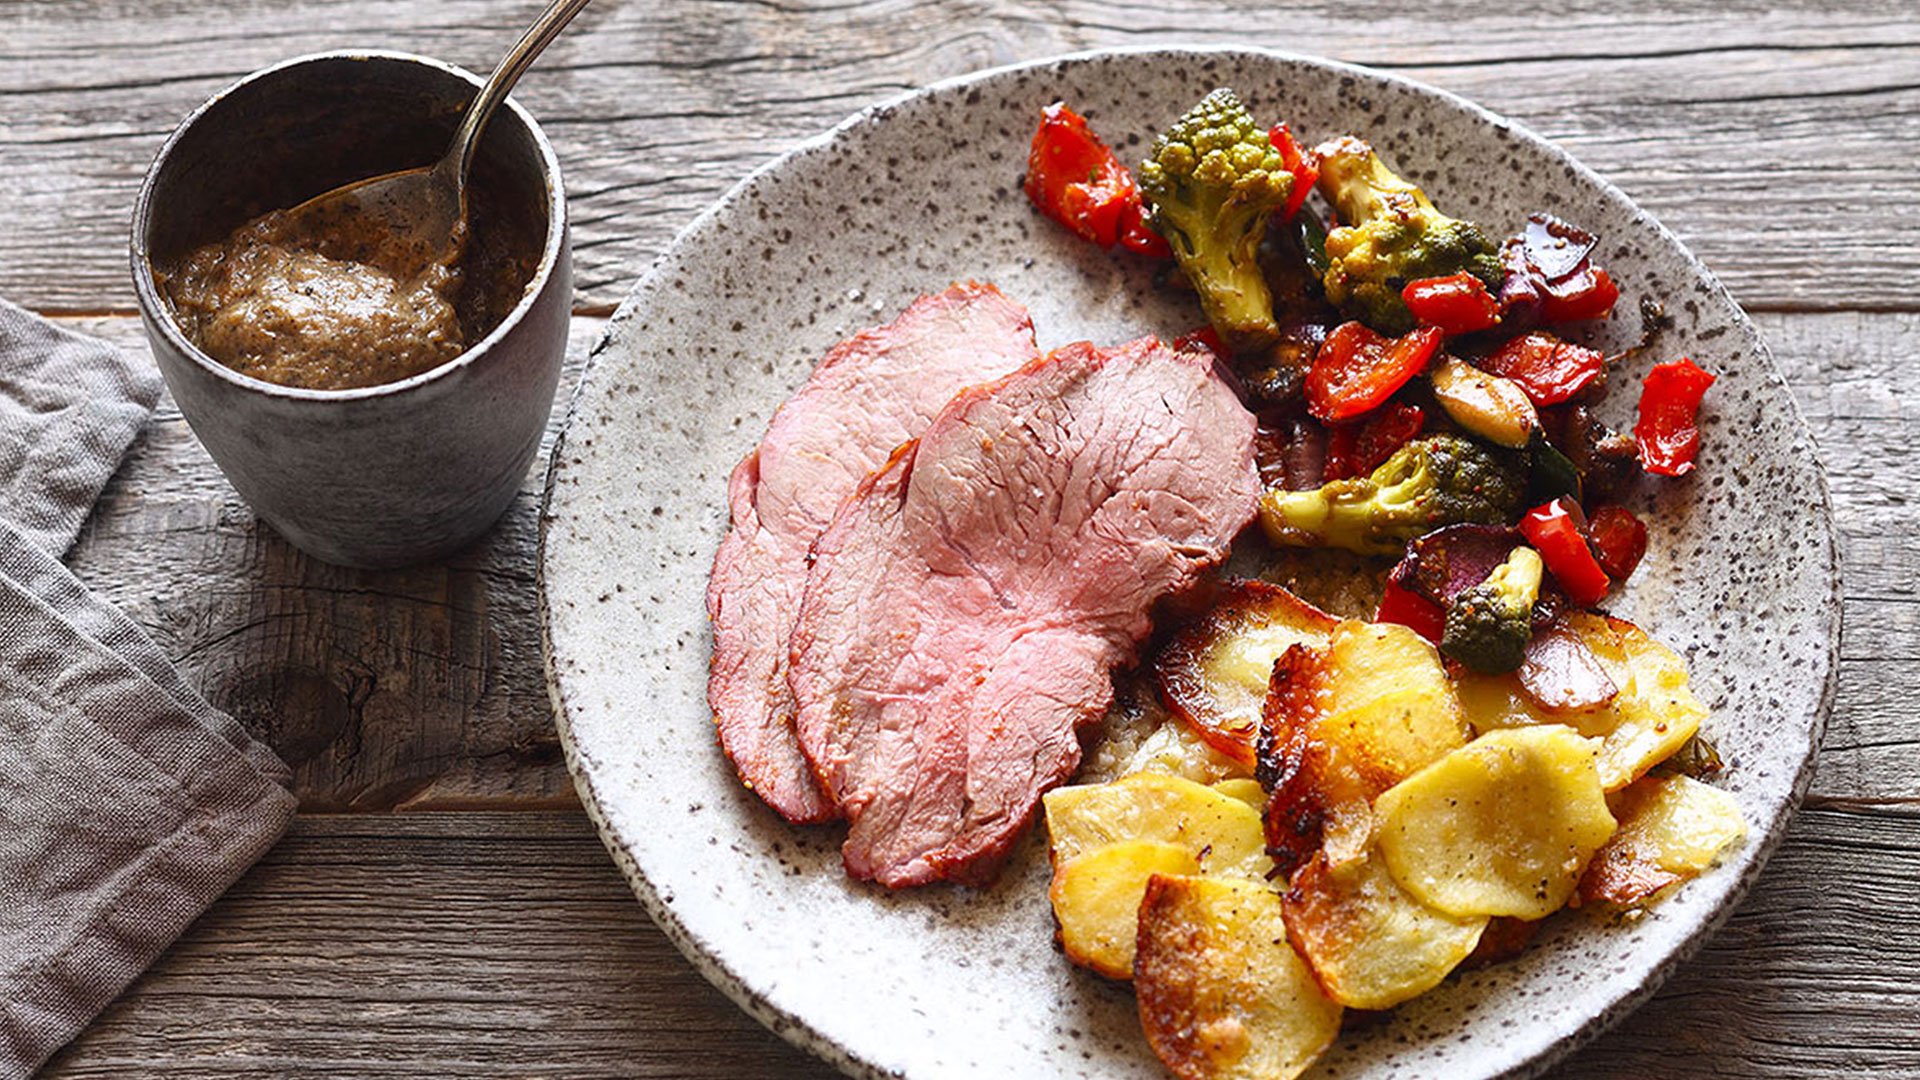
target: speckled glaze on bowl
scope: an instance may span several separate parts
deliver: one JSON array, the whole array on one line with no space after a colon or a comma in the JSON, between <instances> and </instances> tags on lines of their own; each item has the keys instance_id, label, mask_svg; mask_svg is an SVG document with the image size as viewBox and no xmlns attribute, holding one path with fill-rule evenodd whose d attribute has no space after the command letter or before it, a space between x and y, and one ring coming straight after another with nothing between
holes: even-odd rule
<instances>
[{"instance_id":1,"label":"speckled glaze on bowl","mask_svg":"<svg viewBox=\"0 0 1920 1080\"><path fill-rule=\"evenodd\" d=\"M1691 356L1722 374L1703 419L1704 449L1695 478L1653 486L1652 552L1616 609L1686 654L1752 835L1746 847L1643 920L1623 927L1563 914L1520 961L1464 975L1396 1011L1391 1022L1340 1038L1315 1077L1469 1078L1532 1075L1641 1001L1730 912L1778 839L1805 783L1832 693L1838 630L1837 569L1825 481L1806 427L1757 333L1709 272L1627 197L1539 138L1457 97L1377 72L1289 55L1245 50L1164 49L1079 55L947 81L868 110L753 174L694 222L637 286L613 321L554 460L542 546L543 610L553 702L580 793L641 901L693 963L744 1008L788 1039L863 1077L1160 1077L1140 1032L1130 991L1070 966L1054 947L1042 845L1029 838L998 885L983 892L938 888L893 895L848 881L837 863L837 830L787 827L740 787L716 747L703 693L709 641L702 600L710 559L726 527L725 477L830 343L959 278L991 280L1031 307L1042 346L1181 333L1200 320L1187 298L1153 288L1151 267L1093 249L1033 213L1018 192L1028 138L1041 106L1066 98L1133 158L1149 134L1214 86L1234 85L1260 117L1285 118L1309 139L1354 130L1427 186L1440 203L1506 233L1539 208L1592 227L1627 300L1595 340L1617 347L1635 336L1634 300L1661 298L1676 319L1659 353ZM1643 359L1622 373L1604 414L1627 423Z\"/></svg>"}]
</instances>

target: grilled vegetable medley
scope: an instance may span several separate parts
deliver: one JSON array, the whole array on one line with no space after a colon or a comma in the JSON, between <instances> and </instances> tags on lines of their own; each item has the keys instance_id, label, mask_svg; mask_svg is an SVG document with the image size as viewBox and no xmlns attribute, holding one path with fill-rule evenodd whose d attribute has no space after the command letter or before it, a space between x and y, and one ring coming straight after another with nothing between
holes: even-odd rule
<instances>
[{"instance_id":1,"label":"grilled vegetable medley","mask_svg":"<svg viewBox=\"0 0 1920 1080\"><path fill-rule=\"evenodd\" d=\"M1073 962L1134 985L1146 1038L1178 1077L1284 1080L1304 1073L1340 1032L1343 1010L1386 1010L1441 985L1453 971L1517 956L1543 921L1572 906L1632 919L1743 841L1747 827L1733 798L1710 782L1720 770L1684 660L1644 630L1605 611L1650 548L1647 521L1632 507L1696 466L1699 409L1715 377L1686 357L1657 357L1663 314L1651 298L1626 307L1589 231L1543 212L1514 223L1454 218L1360 137L1342 133L1306 150L1286 124L1254 115L1231 89L1218 89L1169 123L1131 170L1066 103L1048 107L1035 135L1024 189L1038 210L1121 259L1171 260L1163 276L1192 290L1197 325L1176 347L1212 352L1259 418L1260 536L1244 543L1262 577L1223 580L1159 641L1139 680L1163 726L1098 782L1056 789L1044 798L1060 944ZM1637 391L1637 422L1621 433L1597 416L1621 360L1589 345L1602 320L1639 319L1636 354L1657 360ZM1362 566L1366 603L1317 605L1281 586Z\"/></svg>"}]
</instances>

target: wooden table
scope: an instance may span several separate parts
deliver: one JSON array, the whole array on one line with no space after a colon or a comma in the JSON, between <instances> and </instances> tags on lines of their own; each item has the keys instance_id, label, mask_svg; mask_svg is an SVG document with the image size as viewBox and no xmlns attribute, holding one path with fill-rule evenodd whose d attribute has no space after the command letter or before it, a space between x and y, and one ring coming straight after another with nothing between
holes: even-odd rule
<instances>
[{"instance_id":1,"label":"wooden table","mask_svg":"<svg viewBox=\"0 0 1920 1080\"><path fill-rule=\"evenodd\" d=\"M870 101L944 75L1091 46L1196 40L1280 46L1380 66L1465 94L1552 137L1642 201L1716 269L1771 340L1830 467L1847 570L1841 687L1812 794L1768 873L1728 927L1655 1000L1557 1074L1569 1077L1912 1077L1920 1074L1920 739L1908 709L1920 682L1920 560L1911 457L1920 421L1904 394L1920 390L1920 182L1920 17L1910 0L1708 0L1459 5L1442 0L1311 0L1238 10L1199 1L600 0L519 91L558 145L571 188L579 291L569 384L626 286L699 207L754 165ZM535 482L490 539L447 565L371 574L317 565L256 523L166 402L110 488L70 561L80 577L143 624L208 696L269 740L294 767L304 810L290 836L46 1072L48 1077L489 1076L825 1077L827 1069L764 1032L707 986L650 925L587 826L561 761L543 688L534 610ZM7 0L0 21L0 295L144 352L125 269L126 227L137 181L167 131L190 108L245 71L295 53L358 45L408 48L483 69L539 7L535 0Z\"/></svg>"}]
</instances>

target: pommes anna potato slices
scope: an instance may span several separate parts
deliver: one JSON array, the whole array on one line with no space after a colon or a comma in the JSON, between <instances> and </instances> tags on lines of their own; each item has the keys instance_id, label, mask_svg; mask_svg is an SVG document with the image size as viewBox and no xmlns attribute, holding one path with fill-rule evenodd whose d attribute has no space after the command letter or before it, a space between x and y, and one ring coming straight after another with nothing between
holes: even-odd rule
<instances>
[{"instance_id":1,"label":"pommes anna potato slices","mask_svg":"<svg viewBox=\"0 0 1920 1080\"><path fill-rule=\"evenodd\" d=\"M1491 731L1387 790L1375 801L1378 846L1387 866L1401 886L1428 905L1458 917L1503 915L1539 919L1566 905L1592 856L1616 830L1595 765L1598 745L1559 724Z\"/></svg>"},{"instance_id":2,"label":"pommes anna potato slices","mask_svg":"<svg viewBox=\"0 0 1920 1080\"><path fill-rule=\"evenodd\" d=\"M1155 875L1195 875L1200 867L1194 853L1184 846L1143 840L1119 842L1081 854L1058 867L1048 892L1059 926L1060 943L1070 960L1110 978L1124 980L1132 977L1139 910L1148 879Z\"/></svg>"},{"instance_id":3,"label":"pommes anna potato slices","mask_svg":"<svg viewBox=\"0 0 1920 1080\"><path fill-rule=\"evenodd\" d=\"M1139 902L1152 874L1208 874L1262 880L1273 864L1265 854L1260 810L1245 790L1253 781L1229 781L1217 788L1166 775L1142 772L1109 783L1056 789L1044 801L1054 869L1049 895L1068 959L1117 980L1131 977Z\"/></svg>"},{"instance_id":4,"label":"pommes anna potato slices","mask_svg":"<svg viewBox=\"0 0 1920 1080\"><path fill-rule=\"evenodd\" d=\"M1678 655L1630 622L1601 615L1574 612L1566 617L1568 627L1579 634L1620 690L1611 702L1596 709L1549 713L1536 707L1521 690L1515 677L1466 674L1459 680L1459 697L1469 722L1479 731L1535 725L1565 725L1583 735L1603 740L1596 765L1606 791L1618 791L1673 754L1695 734L1708 712L1691 693L1686 665Z\"/></svg>"},{"instance_id":5,"label":"pommes anna potato slices","mask_svg":"<svg viewBox=\"0 0 1920 1080\"><path fill-rule=\"evenodd\" d=\"M1269 847L1283 872L1290 872L1317 850L1324 850L1335 867L1365 855L1374 825L1370 804L1376 795L1467 741L1468 731L1451 682L1434 647L1406 626L1349 621L1339 624L1325 650L1292 647L1275 666L1264 711L1260 769L1273 792L1265 818Z\"/></svg>"},{"instance_id":6,"label":"pommes anna potato slices","mask_svg":"<svg viewBox=\"0 0 1920 1080\"><path fill-rule=\"evenodd\" d=\"M1388 1009L1432 989L1474 952L1489 921L1487 917L1457 918L1435 910L1402 889L1377 855L1334 869L1322 852L1297 872L1283 901L1285 919L1292 941L1311 966L1327 994L1345 1006L1373 1010Z\"/></svg>"},{"instance_id":7,"label":"pommes anna potato slices","mask_svg":"<svg viewBox=\"0 0 1920 1080\"><path fill-rule=\"evenodd\" d=\"M1053 863L1057 869L1083 854L1118 842L1144 840L1181 846L1194 853L1203 874L1263 879L1271 864L1264 851L1264 841L1258 811L1242 799L1176 776L1141 772L1108 783L1062 787L1047 794L1043 801Z\"/></svg>"},{"instance_id":8,"label":"pommes anna potato slices","mask_svg":"<svg viewBox=\"0 0 1920 1080\"><path fill-rule=\"evenodd\" d=\"M1135 986L1142 1025L1156 1055L1179 1080L1290 1080L1306 1070L1338 1035L1343 1009L1324 992L1288 940L1280 898L1262 882L1155 875L1149 882L1139 913Z\"/></svg>"},{"instance_id":9,"label":"pommes anna potato slices","mask_svg":"<svg viewBox=\"0 0 1920 1080\"><path fill-rule=\"evenodd\" d=\"M1219 751L1253 768L1260 711L1274 663L1293 643L1324 647L1338 620L1277 585L1255 579L1241 579L1226 583L1216 603L1204 616L1177 631L1153 662L1155 682L1166 708Z\"/></svg>"},{"instance_id":10,"label":"pommes anna potato slices","mask_svg":"<svg viewBox=\"0 0 1920 1080\"><path fill-rule=\"evenodd\" d=\"M1256 779L1249 778L1233 778L1210 785L1215 791L1246 802L1257 810L1264 808L1267 800L1267 794Z\"/></svg>"},{"instance_id":11,"label":"pommes anna potato slices","mask_svg":"<svg viewBox=\"0 0 1920 1080\"><path fill-rule=\"evenodd\" d=\"M1435 648L1406 625L1344 621L1330 638L1323 674L1325 695L1318 734L1347 748L1394 783L1467 742L1469 732L1453 686Z\"/></svg>"},{"instance_id":12,"label":"pommes anna potato slices","mask_svg":"<svg viewBox=\"0 0 1920 1080\"><path fill-rule=\"evenodd\" d=\"M1646 904L1667 889L1709 869L1723 852L1744 841L1748 829L1735 799L1726 792L1682 776L1647 776L1612 796L1609 803L1620 824L1618 830L1593 858L1579 884L1580 899L1624 907Z\"/></svg>"}]
</instances>

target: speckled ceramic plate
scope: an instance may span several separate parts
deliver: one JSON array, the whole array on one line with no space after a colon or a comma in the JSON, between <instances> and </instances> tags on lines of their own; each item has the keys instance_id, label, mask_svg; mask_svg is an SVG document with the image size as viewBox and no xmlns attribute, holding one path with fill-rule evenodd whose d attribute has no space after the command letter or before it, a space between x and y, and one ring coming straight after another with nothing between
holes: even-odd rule
<instances>
[{"instance_id":1,"label":"speckled ceramic plate","mask_svg":"<svg viewBox=\"0 0 1920 1080\"><path fill-rule=\"evenodd\" d=\"M1459 98L1378 72L1268 52L1173 49L1086 54L949 81L872 108L751 175L688 227L615 315L553 462L542 552L544 615L554 707L581 795L642 903L696 966L757 1019L856 1075L922 1078L1161 1076L1138 1028L1131 992L1068 965L1053 944L1042 845L1029 840L994 889L934 888L894 895L849 881L838 866L836 829L788 827L741 788L716 747L703 689L710 641L701 600L711 558L726 527L725 478L831 343L960 278L991 280L1031 308L1042 346L1180 333L1199 320L1188 298L1154 289L1149 267L1084 245L1031 211L1018 190L1028 139L1042 105L1065 98L1132 159L1150 134L1216 85L1234 85L1260 118L1284 118L1308 139L1357 131L1426 186L1440 203L1506 234L1535 209L1552 210L1600 233L1600 256L1626 291L1606 343L1624 344L1638 297L1660 298L1677 319L1660 352L1689 355L1722 374L1703 420L1704 448L1696 478L1660 486L1650 554L1617 609L1686 654L1752 833L1748 846L1641 922L1621 927L1563 914L1520 961L1462 976L1396 1011L1391 1022L1343 1037L1315 1072L1318 1077L1488 1077L1532 1074L1641 1000L1731 909L1776 842L1805 779L1831 695L1838 624L1836 565L1825 484L1808 432L1756 331L1706 269L1626 196L1539 138ZM1636 395L1625 391L1607 403L1619 423Z\"/></svg>"}]
</instances>

